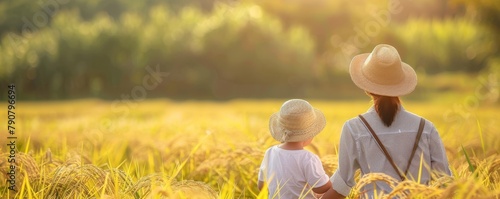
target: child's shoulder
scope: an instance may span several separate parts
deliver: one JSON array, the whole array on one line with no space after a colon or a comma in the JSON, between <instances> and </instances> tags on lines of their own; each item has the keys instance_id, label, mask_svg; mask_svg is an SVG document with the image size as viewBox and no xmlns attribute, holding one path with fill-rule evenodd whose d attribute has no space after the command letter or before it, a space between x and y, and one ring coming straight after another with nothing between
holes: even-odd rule
<instances>
[{"instance_id":1,"label":"child's shoulder","mask_svg":"<svg viewBox=\"0 0 500 199\"><path fill-rule=\"evenodd\" d=\"M281 145L274 145L266 149L266 154L276 152L274 153L281 154L287 154L303 156L316 156L315 154L309 151L304 149L296 150L291 150L283 149L279 147Z\"/></svg>"},{"instance_id":2,"label":"child's shoulder","mask_svg":"<svg viewBox=\"0 0 500 199\"><path fill-rule=\"evenodd\" d=\"M277 150L279 147L278 146L280 145L274 145L266 149L265 154L268 154L272 152L273 151Z\"/></svg>"}]
</instances>

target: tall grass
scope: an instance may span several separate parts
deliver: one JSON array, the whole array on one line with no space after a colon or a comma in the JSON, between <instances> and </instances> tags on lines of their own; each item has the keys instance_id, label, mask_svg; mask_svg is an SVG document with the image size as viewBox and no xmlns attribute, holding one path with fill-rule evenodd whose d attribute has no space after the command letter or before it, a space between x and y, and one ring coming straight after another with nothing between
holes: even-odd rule
<instances>
[{"instance_id":1,"label":"tall grass","mask_svg":"<svg viewBox=\"0 0 500 199\"><path fill-rule=\"evenodd\" d=\"M130 108L117 110L108 102L96 100L80 100L56 102L20 102L17 107L16 129L18 138L16 162L19 167L16 180L19 191L15 193L7 190L5 180L8 169L6 158L0 158L0 197L9 198L167 198L266 198L268 193L258 191L256 182L257 174L265 149L277 143L271 137L268 131L268 119L273 112L278 111L282 101L274 100L214 102L199 101L174 102L166 100L152 100L141 103L130 104ZM359 188L363 185L375 181L384 181L394 187L393 193L379 197L400 196L415 198L499 198L500 190L500 137L497 115L500 107L479 107L470 119L447 121L442 114L451 108L435 103L414 103L406 102L404 107L431 120L437 127L443 139L454 178L436 178L428 187L412 182L395 183L394 179L381 174L372 174L361 177L349 198L360 198ZM328 123L325 129L307 149L319 155L328 174L332 174L337 166L337 149L342 123L364 111L370 106L368 102L339 102L311 101L313 105L325 113ZM6 157L7 146L3 138L0 147L1 157Z\"/></svg>"}]
</instances>

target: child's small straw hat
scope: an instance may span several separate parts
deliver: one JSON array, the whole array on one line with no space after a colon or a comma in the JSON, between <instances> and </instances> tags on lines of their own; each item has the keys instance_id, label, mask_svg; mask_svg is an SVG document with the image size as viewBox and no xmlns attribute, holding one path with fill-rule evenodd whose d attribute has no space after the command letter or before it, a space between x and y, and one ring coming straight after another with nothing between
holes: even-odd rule
<instances>
[{"instance_id":1,"label":"child's small straw hat","mask_svg":"<svg viewBox=\"0 0 500 199\"><path fill-rule=\"evenodd\" d=\"M326 124L326 120L324 114L320 111L312 107L307 101L299 99L293 99L285 102L282 106L279 112L275 113L271 116L269 126L272 137L281 142L296 142L305 141L319 134Z\"/></svg>"},{"instance_id":2,"label":"child's small straw hat","mask_svg":"<svg viewBox=\"0 0 500 199\"><path fill-rule=\"evenodd\" d=\"M401 61L398 51L392 46L385 44L379 44L374 48L372 52L358 55L353 58L350 65L349 71L352 81L360 88L371 93L387 96L400 96L408 94L412 92L416 86L417 82L417 75L411 66Z\"/></svg>"}]
</instances>

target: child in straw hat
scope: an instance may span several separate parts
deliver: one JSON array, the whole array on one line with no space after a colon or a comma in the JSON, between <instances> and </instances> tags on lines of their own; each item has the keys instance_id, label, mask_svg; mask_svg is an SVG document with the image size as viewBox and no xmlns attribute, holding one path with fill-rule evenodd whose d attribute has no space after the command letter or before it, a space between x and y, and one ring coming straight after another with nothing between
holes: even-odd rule
<instances>
[{"instance_id":1,"label":"child in straw hat","mask_svg":"<svg viewBox=\"0 0 500 199\"><path fill-rule=\"evenodd\" d=\"M322 112L312 107L307 101L299 99L293 99L285 102L282 106L279 112L275 113L271 116L269 126L272 137L283 144L270 147L266 152L259 171L258 180L258 187L261 191L266 181L269 193L269 198L315 198L315 194L321 194L327 191L331 187L331 183L323 168L319 157L303 148L310 144L312 140L325 126L326 120Z\"/></svg>"}]
</instances>

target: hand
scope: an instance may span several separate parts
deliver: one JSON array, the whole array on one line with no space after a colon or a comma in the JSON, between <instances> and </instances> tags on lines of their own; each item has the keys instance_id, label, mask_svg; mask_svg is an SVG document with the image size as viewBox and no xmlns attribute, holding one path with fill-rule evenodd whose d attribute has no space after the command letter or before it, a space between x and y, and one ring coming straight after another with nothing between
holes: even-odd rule
<instances>
[{"instance_id":1,"label":"hand","mask_svg":"<svg viewBox=\"0 0 500 199\"><path fill-rule=\"evenodd\" d=\"M322 198L327 199L343 199L346 197L342 195L336 191L332 188L330 188L327 192L323 194Z\"/></svg>"},{"instance_id":2,"label":"hand","mask_svg":"<svg viewBox=\"0 0 500 199\"><path fill-rule=\"evenodd\" d=\"M321 199L323 197L324 193L322 194L314 193L314 197L318 199Z\"/></svg>"}]
</instances>

